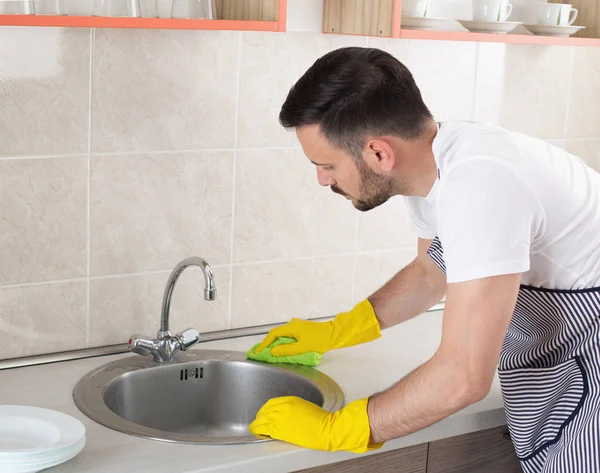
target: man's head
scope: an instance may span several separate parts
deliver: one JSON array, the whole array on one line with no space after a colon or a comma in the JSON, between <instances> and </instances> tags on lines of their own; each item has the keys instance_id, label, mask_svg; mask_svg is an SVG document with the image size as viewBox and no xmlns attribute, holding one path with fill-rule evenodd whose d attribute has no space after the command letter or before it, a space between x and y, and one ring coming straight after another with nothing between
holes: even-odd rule
<instances>
[{"instance_id":1,"label":"man's head","mask_svg":"<svg viewBox=\"0 0 600 473\"><path fill-rule=\"evenodd\" d=\"M306 156L316 165L319 183L330 187L335 192L350 198L357 209L364 211L377 207L396 194L410 195L411 183L403 175L406 151L411 148L403 145L420 138L428 129L433 119L409 70L388 53L377 49L350 47L336 50L318 59L292 88L281 110L279 120L284 127L295 129Z\"/></svg>"}]
</instances>

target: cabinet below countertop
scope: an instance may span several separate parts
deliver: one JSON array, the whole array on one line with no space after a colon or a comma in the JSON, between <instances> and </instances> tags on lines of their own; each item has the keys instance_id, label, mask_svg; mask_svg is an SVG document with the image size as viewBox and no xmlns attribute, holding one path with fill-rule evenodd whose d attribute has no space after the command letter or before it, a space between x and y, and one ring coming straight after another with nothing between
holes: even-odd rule
<instances>
[{"instance_id":1,"label":"cabinet below countertop","mask_svg":"<svg viewBox=\"0 0 600 473\"><path fill-rule=\"evenodd\" d=\"M506 425L498 428L489 429L383 453L298 471L294 473L362 473L366 472L391 473L523 473L507 432Z\"/></svg>"}]
</instances>

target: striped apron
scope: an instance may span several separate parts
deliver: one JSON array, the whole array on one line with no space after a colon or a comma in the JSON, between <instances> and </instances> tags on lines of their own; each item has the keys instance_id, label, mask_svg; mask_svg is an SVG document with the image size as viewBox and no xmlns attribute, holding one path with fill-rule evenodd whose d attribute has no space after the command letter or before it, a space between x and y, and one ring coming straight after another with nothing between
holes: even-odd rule
<instances>
[{"instance_id":1,"label":"striped apron","mask_svg":"<svg viewBox=\"0 0 600 473\"><path fill-rule=\"evenodd\" d=\"M515 449L525 473L600 473L600 288L580 290L551 290L522 285L501 352L498 369L508 426ZM436 237L428 250L428 256L446 274L441 241Z\"/></svg>"}]
</instances>

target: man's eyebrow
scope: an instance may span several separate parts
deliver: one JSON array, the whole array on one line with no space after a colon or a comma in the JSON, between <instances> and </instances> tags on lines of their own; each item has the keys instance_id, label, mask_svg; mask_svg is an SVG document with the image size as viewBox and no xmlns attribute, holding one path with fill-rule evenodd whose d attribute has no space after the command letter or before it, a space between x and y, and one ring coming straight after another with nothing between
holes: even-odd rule
<instances>
[{"instance_id":1,"label":"man's eyebrow","mask_svg":"<svg viewBox=\"0 0 600 473\"><path fill-rule=\"evenodd\" d=\"M328 163L317 163L311 160L310 162L316 166L329 166L332 164Z\"/></svg>"}]
</instances>

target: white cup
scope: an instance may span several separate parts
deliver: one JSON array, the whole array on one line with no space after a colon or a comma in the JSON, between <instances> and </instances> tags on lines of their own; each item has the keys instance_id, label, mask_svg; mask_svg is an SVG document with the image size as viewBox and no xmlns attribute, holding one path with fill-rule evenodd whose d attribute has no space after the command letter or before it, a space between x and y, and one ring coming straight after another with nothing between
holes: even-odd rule
<instances>
[{"instance_id":1,"label":"white cup","mask_svg":"<svg viewBox=\"0 0 600 473\"><path fill-rule=\"evenodd\" d=\"M67 14L63 0L35 0L35 13L38 15L63 15Z\"/></svg>"},{"instance_id":2,"label":"white cup","mask_svg":"<svg viewBox=\"0 0 600 473\"><path fill-rule=\"evenodd\" d=\"M537 4L537 23L541 25L564 26L569 26L573 24L578 15L578 10L569 4Z\"/></svg>"},{"instance_id":3,"label":"white cup","mask_svg":"<svg viewBox=\"0 0 600 473\"><path fill-rule=\"evenodd\" d=\"M33 0L0 0L0 14L35 14L35 8Z\"/></svg>"},{"instance_id":4,"label":"white cup","mask_svg":"<svg viewBox=\"0 0 600 473\"><path fill-rule=\"evenodd\" d=\"M174 0L173 3L171 17L174 18L185 18L208 19L214 19L212 8L212 0Z\"/></svg>"},{"instance_id":5,"label":"white cup","mask_svg":"<svg viewBox=\"0 0 600 473\"><path fill-rule=\"evenodd\" d=\"M431 4L432 0L404 0L402 4L402 15L409 17L425 17L429 16L431 8Z\"/></svg>"},{"instance_id":6,"label":"white cup","mask_svg":"<svg viewBox=\"0 0 600 473\"><path fill-rule=\"evenodd\" d=\"M95 0L93 16L112 17L140 17L140 0Z\"/></svg>"},{"instance_id":7,"label":"white cup","mask_svg":"<svg viewBox=\"0 0 600 473\"><path fill-rule=\"evenodd\" d=\"M498 22L505 22L511 14L514 6L507 1L509 0L473 0L473 20L477 21Z\"/></svg>"},{"instance_id":8,"label":"white cup","mask_svg":"<svg viewBox=\"0 0 600 473\"><path fill-rule=\"evenodd\" d=\"M157 0L140 0L140 11L141 17L152 18L157 18L159 17Z\"/></svg>"}]
</instances>

